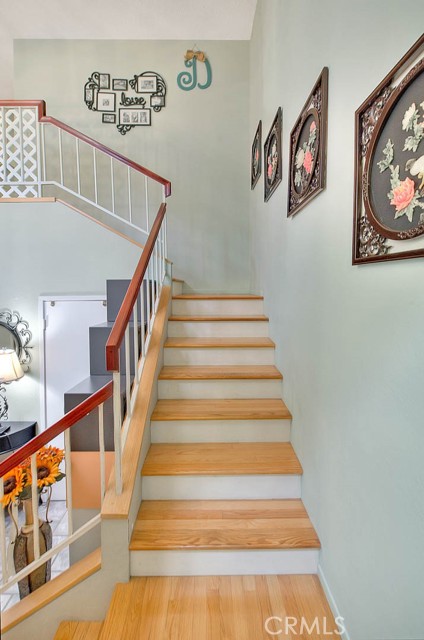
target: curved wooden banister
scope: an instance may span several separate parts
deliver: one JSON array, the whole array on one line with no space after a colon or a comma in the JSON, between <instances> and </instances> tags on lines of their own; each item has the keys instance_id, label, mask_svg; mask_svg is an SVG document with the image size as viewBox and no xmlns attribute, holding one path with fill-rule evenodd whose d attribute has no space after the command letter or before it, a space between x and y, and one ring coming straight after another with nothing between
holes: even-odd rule
<instances>
[{"instance_id":1,"label":"curved wooden banister","mask_svg":"<svg viewBox=\"0 0 424 640\"><path fill-rule=\"evenodd\" d=\"M113 395L113 383L110 381L95 393L82 402L54 424L36 436L29 442L13 453L0 464L0 478L20 464L27 458L38 451L42 447L46 445L54 438L75 424L82 418L102 404Z\"/></svg>"},{"instance_id":2,"label":"curved wooden banister","mask_svg":"<svg viewBox=\"0 0 424 640\"><path fill-rule=\"evenodd\" d=\"M119 350L128 324L139 294L140 290L154 247L157 238L166 212L166 204L162 203L150 232L148 239L145 245L140 259L119 311L106 345L106 365L108 371L119 371Z\"/></svg>"},{"instance_id":3,"label":"curved wooden banister","mask_svg":"<svg viewBox=\"0 0 424 640\"><path fill-rule=\"evenodd\" d=\"M84 142L111 157L164 186L165 190L165 196L167 197L171 195L171 183L166 179L153 172L139 164L134 162L117 152L60 121L50 116L41 116L40 122L45 123L49 123L79 139Z\"/></svg>"}]
</instances>

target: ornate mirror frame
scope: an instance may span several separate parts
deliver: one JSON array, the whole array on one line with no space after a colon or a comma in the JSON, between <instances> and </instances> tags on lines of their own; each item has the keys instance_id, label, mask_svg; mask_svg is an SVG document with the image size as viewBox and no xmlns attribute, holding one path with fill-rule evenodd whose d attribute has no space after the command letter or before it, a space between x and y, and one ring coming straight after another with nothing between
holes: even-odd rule
<instances>
[{"instance_id":1,"label":"ornate mirror frame","mask_svg":"<svg viewBox=\"0 0 424 640\"><path fill-rule=\"evenodd\" d=\"M419 39L356 111L355 149L355 192L352 263L357 264L420 257L424 257L424 106L422 89L424 84L424 34Z\"/></svg>"},{"instance_id":2,"label":"ornate mirror frame","mask_svg":"<svg viewBox=\"0 0 424 640\"><path fill-rule=\"evenodd\" d=\"M29 328L28 322L23 319L17 311L12 311L8 309L0 309L0 326L7 330L11 334L11 338L15 345L15 350L24 371L28 372L32 357L30 351L31 348L29 344L32 338L32 334Z\"/></svg>"}]
</instances>

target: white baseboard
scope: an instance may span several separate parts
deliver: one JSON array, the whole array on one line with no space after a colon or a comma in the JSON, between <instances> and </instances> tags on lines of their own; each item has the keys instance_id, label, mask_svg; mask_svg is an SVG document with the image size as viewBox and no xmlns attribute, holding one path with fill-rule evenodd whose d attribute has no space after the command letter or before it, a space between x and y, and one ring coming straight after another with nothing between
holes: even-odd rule
<instances>
[{"instance_id":1,"label":"white baseboard","mask_svg":"<svg viewBox=\"0 0 424 640\"><path fill-rule=\"evenodd\" d=\"M319 563L317 572L319 579L324 591L333 614L335 618L343 618L338 607L322 569L321 565ZM345 629L344 633L340 635L341 640L350 640L349 632Z\"/></svg>"}]
</instances>

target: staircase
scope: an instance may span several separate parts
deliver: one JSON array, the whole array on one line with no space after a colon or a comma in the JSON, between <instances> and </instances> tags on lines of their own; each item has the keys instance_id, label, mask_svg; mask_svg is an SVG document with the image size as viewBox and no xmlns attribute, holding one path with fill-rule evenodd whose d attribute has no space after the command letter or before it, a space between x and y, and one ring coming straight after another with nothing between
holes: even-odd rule
<instances>
[{"instance_id":1,"label":"staircase","mask_svg":"<svg viewBox=\"0 0 424 640\"><path fill-rule=\"evenodd\" d=\"M130 540L130 583L117 585L104 623L62 622L54 640L87 639L109 640L119 637L130 639L202 638L239 640L271 637L264 630L264 619L275 614L328 618L326 631L335 629L334 619L316 575L320 542L300 498L302 467L290 443L291 414L282 400L282 376L274 364L274 345L268 336L268 320L263 314L263 299L257 296L182 295L181 284L174 282L174 294L164 350L164 364L158 378L158 399L151 418L151 444L142 469L142 500ZM318 633L307 637L324 637ZM329 632L326 637L339 637Z\"/></svg>"}]
</instances>

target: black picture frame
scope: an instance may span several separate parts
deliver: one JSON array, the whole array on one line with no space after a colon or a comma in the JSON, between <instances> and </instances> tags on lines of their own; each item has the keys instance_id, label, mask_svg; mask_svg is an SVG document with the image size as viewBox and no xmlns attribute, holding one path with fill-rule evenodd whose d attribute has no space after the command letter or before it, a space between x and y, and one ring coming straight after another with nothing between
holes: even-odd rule
<instances>
[{"instance_id":1,"label":"black picture frame","mask_svg":"<svg viewBox=\"0 0 424 640\"><path fill-rule=\"evenodd\" d=\"M102 113L102 123L111 124L116 124L116 114L114 113L104 113L106 112Z\"/></svg>"},{"instance_id":2,"label":"black picture frame","mask_svg":"<svg viewBox=\"0 0 424 640\"><path fill-rule=\"evenodd\" d=\"M99 91L97 94L97 111L102 112L106 112L111 113L115 112L116 108L116 94L112 92L105 92Z\"/></svg>"},{"instance_id":3,"label":"black picture frame","mask_svg":"<svg viewBox=\"0 0 424 640\"><path fill-rule=\"evenodd\" d=\"M109 89L110 87L110 74L106 73L99 73L98 76L99 89Z\"/></svg>"},{"instance_id":4,"label":"black picture frame","mask_svg":"<svg viewBox=\"0 0 424 640\"><path fill-rule=\"evenodd\" d=\"M290 135L290 153L287 216L290 217L296 214L326 188L327 141L328 101L328 68L324 67L305 103L294 125Z\"/></svg>"},{"instance_id":5,"label":"black picture frame","mask_svg":"<svg viewBox=\"0 0 424 640\"><path fill-rule=\"evenodd\" d=\"M282 108L279 107L270 129L264 145L264 201L268 202L282 180L282 145L281 141L282 133Z\"/></svg>"},{"instance_id":6,"label":"black picture frame","mask_svg":"<svg viewBox=\"0 0 424 640\"><path fill-rule=\"evenodd\" d=\"M129 126L133 127L138 126L151 126L151 110L148 108L132 107L127 108L119 108L119 125Z\"/></svg>"},{"instance_id":7,"label":"black picture frame","mask_svg":"<svg viewBox=\"0 0 424 640\"><path fill-rule=\"evenodd\" d=\"M259 179L262 172L262 121L260 120L257 127L255 135L253 141L251 151L251 190L254 189Z\"/></svg>"},{"instance_id":8,"label":"black picture frame","mask_svg":"<svg viewBox=\"0 0 424 640\"><path fill-rule=\"evenodd\" d=\"M128 80L126 79L118 78L112 80L112 89L115 91L127 91L128 89Z\"/></svg>"}]
</instances>

